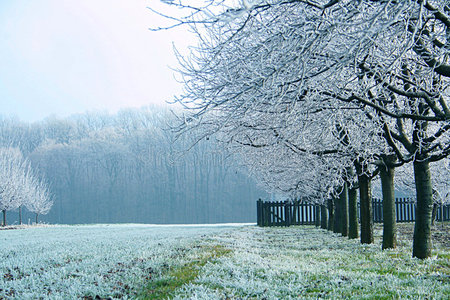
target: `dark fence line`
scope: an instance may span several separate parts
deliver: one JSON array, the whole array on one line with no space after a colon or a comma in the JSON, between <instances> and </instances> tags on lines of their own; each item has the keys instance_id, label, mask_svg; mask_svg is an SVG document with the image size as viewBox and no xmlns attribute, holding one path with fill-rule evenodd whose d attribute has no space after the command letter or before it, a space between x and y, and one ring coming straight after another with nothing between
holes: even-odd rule
<instances>
[{"instance_id":1,"label":"dark fence line","mask_svg":"<svg viewBox=\"0 0 450 300\"><path fill-rule=\"evenodd\" d=\"M315 211L320 207L311 204L296 202L285 201L271 202L263 202L262 200L258 200L257 205L257 224L260 226L279 226L302 225L307 225L314 224L315 220Z\"/></svg>"},{"instance_id":2,"label":"dark fence line","mask_svg":"<svg viewBox=\"0 0 450 300\"><path fill-rule=\"evenodd\" d=\"M320 210L320 206L312 204L299 202L300 201L271 201L273 202L263 201L261 199L257 201L257 226L279 226L302 225L311 225L315 224L316 215L316 210ZM396 218L397 222L411 222L415 221L415 201L409 198L396 198L395 202L396 210ZM441 205L435 207L435 221L450 221L450 205ZM374 198L372 201L373 211L373 220L377 223L383 222L383 217L382 200ZM359 208L358 210L358 218L359 216Z\"/></svg>"},{"instance_id":3,"label":"dark fence line","mask_svg":"<svg viewBox=\"0 0 450 300\"><path fill-rule=\"evenodd\" d=\"M415 201L410 198L395 198L396 218L396 222L415 222ZM383 223L383 210L382 199L373 198L372 200L373 216L374 222L379 223ZM358 211L359 214L359 208Z\"/></svg>"}]
</instances>

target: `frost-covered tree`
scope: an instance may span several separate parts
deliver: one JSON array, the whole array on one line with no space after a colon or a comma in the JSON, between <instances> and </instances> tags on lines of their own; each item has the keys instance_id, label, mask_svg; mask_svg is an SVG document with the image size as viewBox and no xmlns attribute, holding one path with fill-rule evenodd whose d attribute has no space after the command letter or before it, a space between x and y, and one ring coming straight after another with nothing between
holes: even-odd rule
<instances>
[{"instance_id":1,"label":"frost-covered tree","mask_svg":"<svg viewBox=\"0 0 450 300\"><path fill-rule=\"evenodd\" d=\"M53 206L53 201L51 193L49 189L48 185L41 181L41 182L36 180L32 180L28 186L28 198L25 204L26 208L31 212L35 213L35 223L38 224L38 216L47 214Z\"/></svg>"},{"instance_id":2,"label":"frost-covered tree","mask_svg":"<svg viewBox=\"0 0 450 300\"><path fill-rule=\"evenodd\" d=\"M372 145L374 140L367 137L374 135L372 128L363 139L361 134L353 134L353 143L349 149L342 152L341 148L350 146L348 142L344 143L335 129L338 125L349 132L352 125L361 124L361 113L353 105L334 102L332 96L319 102L315 100L323 96L316 91L314 86L302 90L304 82L299 77L298 64L304 64L298 56L308 38L295 32L296 23L300 14L293 9L281 13L277 10L255 15L245 13L248 10L227 11L204 31L198 30L202 43L190 60L181 60L183 65L182 74L186 82L186 93L179 101L195 113L185 119L189 129L201 126L201 137L220 131L223 142L262 149L278 144L295 153L334 154L338 152L352 153L355 162L362 164L359 168L360 179L365 181L360 186L364 196L362 208L363 231L362 242L373 242L370 207L371 201L369 180L371 171L364 159L374 154L368 151L368 139ZM331 172L328 183L335 174L344 173L350 166L338 163L338 158L332 167L328 168ZM238 24L229 21L225 15L237 13ZM283 183L293 181L289 179L280 180L280 176L275 176ZM246 16L240 24L242 13ZM318 86L322 87L325 76ZM267 23L276 25L268 27ZM268 164L269 168L274 164Z\"/></svg>"},{"instance_id":3,"label":"frost-covered tree","mask_svg":"<svg viewBox=\"0 0 450 300\"><path fill-rule=\"evenodd\" d=\"M47 186L37 178L33 172L28 161L24 159L19 149L15 148L0 148L0 208L3 214L3 226L6 226L6 212L12 210L16 209L22 206L26 206L29 210L40 214L44 214L48 212L53 204L50 198L50 192Z\"/></svg>"},{"instance_id":4,"label":"frost-covered tree","mask_svg":"<svg viewBox=\"0 0 450 300\"><path fill-rule=\"evenodd\" d=\"M181 73L186 84L186 94L178 100L195 113L186 119L188 124L200 124L207 129L205 135L218 131L223 131L232 120L239 120L254 111L270 112L275 115L285 108L304 107L303 113L334 108L340 111L350 109L357 111L381 131L389 150L380 154L382 176L387 189L392 186L393 167L412 161L414 166L417 203L417 216L414 238L413 255L422 259L431 255L431 210L432 192L429 162L446 159L450 150L448 133L450 113L447 105L449 73L448 58L448 35L449 27L448 6L445 1L316 1L258 1L246 2L237 7L226 7L223 1L206 1L204 7L192 7L180 1L166 3L189 10L189 14L172 25L191 24L199 37L200 45L190 58L179 57L183 67ZM363 157L357 166L361 194L370 199L369 162ZM214 118L206 119L205 114L211 114ZM391 193L385 193L388 200Z\"/></svg>"},{"instance_id":5,"label":"frost-covered tree","mask_svg":"<svg viewBox=\"0 0 450 300\"><path fill-rule=\"evenodd\" d=\"M21 204L20 198L22 190L20 184L24 182L25 172L25 167L21 153L18 149L10 148L0 148L0 208L3 214L3 226L6 226L6 212L18 208Z\"/></svg>"}]
</instances>

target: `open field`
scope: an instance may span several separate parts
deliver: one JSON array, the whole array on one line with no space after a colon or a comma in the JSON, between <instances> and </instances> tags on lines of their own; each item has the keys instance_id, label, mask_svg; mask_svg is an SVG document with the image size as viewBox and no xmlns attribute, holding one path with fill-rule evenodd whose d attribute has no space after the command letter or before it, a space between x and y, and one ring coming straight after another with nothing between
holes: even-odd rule
<instances>
[{"instance_id":1,"label":"open field","mask_svg":"<svg viewBox=\"0 0 450 300\"><path fill-rule=\"evenodd\" d=\"M54 299L90 299L98 295L102 297L124 298L128 295L132 295L154 276L157 276L172 265L184 264L192 255L196 255L195 249L187 255L180 255L179 252L186 252L194 240L201 239L202 235L219 234L230 227L183 226L119 225L85 225L83 226L52 226L0 231L0 298L27 299L36 299L40 297Z\"/></svg>"},{"instance_id":2,"label":"open field","mask_svg":"<svg viewBox=\"0 0 450 300\"><path fill-rule=\"evenodd\" d=\"M376 227L377 239L375 245L363 245L331 233L309 226L282 228L260 228L253 226L196 226L104 225L80 226L60 226L0 231L0 298L35 299L40 297L58 299L94 299L97 295L102 298L140 298L159 299L168 297L178 299L316 299L320 298L415 299L448 299L450 295L450 253L449 246L450 224L438 225L434 229L435 247L432 258L423 261L411 258L411 234L412 224L399 224L399 246L397 250L381 251L381 227Z\"/></svg>"}]
</instances>

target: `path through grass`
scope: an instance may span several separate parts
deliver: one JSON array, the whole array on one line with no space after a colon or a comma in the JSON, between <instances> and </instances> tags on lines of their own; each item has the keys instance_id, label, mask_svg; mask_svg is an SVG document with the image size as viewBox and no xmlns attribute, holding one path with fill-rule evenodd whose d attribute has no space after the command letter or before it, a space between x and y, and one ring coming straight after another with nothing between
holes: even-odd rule
<instances>
[{"instance_id":1,"label":"path through grass","mask_svg":"<svg viewBox=\"0 0 450 300\"><path fill-rule=\"evenodd\" d=\"M138 299L165 299L172 298L175 294L177 289L181 288L184 285L192 283L198 276L202 268L208 263L215 263L217 259L230 253L232 251L220 245L212 245L210 246L199 246L195 256L188 262L182 265L176 266L166 272L162 276L155 280L151 280L145 288L142 293L139 294Z\"/></svg>"}]
</instances>

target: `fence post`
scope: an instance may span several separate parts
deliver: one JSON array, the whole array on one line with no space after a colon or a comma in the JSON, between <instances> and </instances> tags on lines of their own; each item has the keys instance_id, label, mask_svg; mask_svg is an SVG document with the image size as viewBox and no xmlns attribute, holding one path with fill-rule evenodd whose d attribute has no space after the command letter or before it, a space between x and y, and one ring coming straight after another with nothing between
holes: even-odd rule
<instances>
[{"instance_id":1,"label":"fence post","mask_svg":"<svg viewBox=\"0 0 450 300\"><path fill-rule=\"evenodd\" d=\"M271 219L271 226L277 226L278 224L277 225L278 217L277 219L279 208L278 202L275 202L273 207L272 205L271 208L272 210L270 215Z\"/></svg>"},{"instance_id":2,"label":"fence post","mask_svg":"<svg viewBox=\"0 0 450 300\"><path fill-rule=\"evenodd\" d=\"M319 227L320 225L320 214L319 205L315 204L317 205L314 205L314 209L315 213L314 212L315 221L314 219L315 227Z\"/></svg>"},{"instance_id":3,"label":"fence post","mask_svg":"<svg viewBox=\"0 0 450 300\"><path fill-rule=\"evenodd\" d=\"M262 226L262 217L261 210L262 206L261 204L262 200L260 199L258 199L257 202L257 226Z\"/></svg>"},{"instance_id":4,"label":"fence post","mask_svg":"<svg viewBox=\"0 0 450 300\"><path fill-rule=\"evenodd\" d=\"M292 225L298 225L298 217L297 219L298 209L297 203L295 200L291 202L291 210L290 221Z\"/></svg>"},{"instance_id":5,"label":"fence post","mask_svg":"<svg viewBox=\"0 0 450 300\"><path fill-rule=\"evenodd\" d=\"M396 222L400 222L401 221L400 218L400 209L399 200L400 200L399 198L395 198L395 202L396 214Z\"/></svg>"},{"instance_id":6,"label":"fence post","mask_svg":"<svg viewBox=\"0 0 450 300\"><path fill-rule=\"evenodd\" d=\"M382 204L383 205L382 199L378 199L378 203L379 217L380 222L384 222L384 217L383 208Z\"/></svg>"},{"instance_id":7,"label":"fence post","mask_svg":"<svg viewBox=\"0 0 450 300\"><path fill-rule=\"evenodd\" d=\"M263 211L263 215L262 213L263 219L263 226L269 226L269 220L268 203L264 202L262 203Z\"/></svg>"},{"instance_id":8,"label":"fence post","mask_svg":"<svg viewBox=\"0 0 450 300\"><path fill-rule=\"evenodd\" d=\"M415 202L410 198L408 198L408 205L409 209L408 210L410 214L408 221L411 222L415 221L416 219L415 214L416 216L416 209L417 207Z\"/></svg>"},{"instance_id":9,"label":"fence post","mask_svg":"<svg viewBox=\"0 0 450 300\"><path fill-rule=\"evenodd\" d=\"M303 202L300 204L301 214L301 223L299 224L303 225L307 224L307 215L308 211L307 210L307 206L306 208Z\"/></svg>"},{"instance_id":10,"label":"fence post","mask_svg":"<svg viewBox=\"0 0 450 300\"><path fill-rule=\"evenodd\" d=\"M266 207L266 212L265 210L267 222L267 226L271 226L273 225L272 218L272 208L274 207L272 207L270 202L266 202L268 203L265 203Z\"/></svg>"},{"instance_id":11,"label":"fence post","mask_svg":"<svg viewBox=\"0 0 450 300\"><path fill-rule=\"evenodd\" d=\"M284 209L285 211L285 226L290 226L291 224L291 205L289 201L285 201Z\"/></svg>"}]
</instances>

